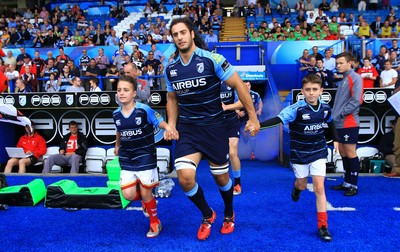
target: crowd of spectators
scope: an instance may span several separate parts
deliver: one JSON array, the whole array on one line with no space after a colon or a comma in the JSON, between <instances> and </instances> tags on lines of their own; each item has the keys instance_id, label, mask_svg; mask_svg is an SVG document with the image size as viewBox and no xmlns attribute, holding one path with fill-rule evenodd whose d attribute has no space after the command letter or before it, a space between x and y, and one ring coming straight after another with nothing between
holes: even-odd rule
<instances>
[{"instance_id":1,"label":"crowd of spectators","mask_svg":"<svg viewBox=\"0 0 400 252\"><path fill-rule=\"evenodd\" d=\"M390 48L383 44L380 48L380 52L374 55L373 50L369 48L366 52L366 56L362 59L354 58L352 63L354 70L360 74L363 80L363 88L376 88L374 87L396 89L400 86L400 81L398 77L400 73L400 47L398 47L398 39L393 39ZM337 88L336 83L341 80L342 76L337 74L333 49L329 48L324 51L324 56L321 55L317 46L313 46L312 48L313 54L309 53L308 49L304 50L302 55L298 60L300 67L300 71L304 72L304 74L314 73L322 77L324 88Z\"/></svg>"},{"instance_id":2,"label":"crowd of spectators","mask_svg":"<svg viewBox=\"0 0 400 252\"><path fill-rule=\"evenodd\" d=\"M164 55L156 48L156 44L166 44L171 42L172 38L166 23L162 16L152 17L154 13L162 14L168 12L165 5L168 1L155 2L151 0L145 5L143 13L147 20L136 29L136 25L132 23L127 30L122 32L122 36L117 36L117 32L113 28L112 21L125 19L129 14L123 5L118 8L114 7L110 8L109 16L104 23L96 23L80 8L79 4L68 4L66 9L62 9L57 5L53 10L47 10L46 7L32 9L26 8L22 13L15 8L10 11L5 4L0 15L0 47L8 54L0 62L0 71L4 72L10 82L21 78L27 88L21 89L17 86L17 92L45 91L49 92L64 91L72 85L74 77L82 77L82 84L86 92L91 90L89 80L101 77L109 77L102 89L109 90L115 89L115 79L123 72L124 66L132 62L138 69L138 75L162 75ZM190 3L176 4L172 11L172 15L186 15L191 19L206 42L218 42L218 32L221 28L222 18L225 14L220 0L198 3L196 0ZM87 55L87 49L83 49L78 67L64 52L64 48L76 46L119 46L122 50L117 50L111 58L107 57L100 47L98 55L92 58ZM49 50L48 59L41 59L39 51L32 56L25 52L25 47L36 48L59 48L59 54L55 59ZM152 45L152 51L147 52L146 58L139 49L140 44L147 44ZM22 54L14 55L5 48L20 48ZM149 79L153 87L159 87L159 79ZM133 53L128 55L124 49L125 45L133 48ZM44 82L38 79L45 78ZM29 75L25 80L24 75Z\"/></svg>"},{"instance_id":3,"label":"crowd of spectators","mask_svg":"<svg viewBox=\"0 0 400 252\"><path fill-rule=\"evenodd\" d=\"M314 5L313 1L309 0L306 1L300 0L291 7L286 0L281 0L275 9L271 9L269 1L257 0L251 1L237 0L235 7L235 16L245 16L247 19L247 26L244 32L249 41L287 41L310 40L335 40L344 39L348 34L341 33L340 25L350 26L351 34L361 39L378 37L381 38L393 38L399 36L400 29L400 25L399 21L396 17L394 8L389 10L386 2L382 3L382 8L387 10L387 14L385 17L377 16L376 21L370 22L361 14L366 9L374 11L378 9L378 5L377 1L369 1L368 6L364 0L360 1L353 12L345 11L341 9L342 1L332 0L329 4L326 0L322 0L319 5ZM262 22L255 22L261 18Z\"/></svg>"}]
</instances>

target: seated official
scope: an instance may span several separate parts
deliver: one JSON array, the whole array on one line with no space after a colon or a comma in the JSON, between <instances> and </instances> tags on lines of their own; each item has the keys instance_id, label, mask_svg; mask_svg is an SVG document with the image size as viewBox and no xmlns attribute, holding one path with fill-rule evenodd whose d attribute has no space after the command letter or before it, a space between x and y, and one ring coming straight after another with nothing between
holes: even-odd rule
<instances>
[{"instance_id":1,"label":"seated official","mask_svg":"<svg viewBox=\"0 0 400 252\"><path fill-rule=\"evenodd\" d=\"M34 125L30 126L25 126L26 134L21 137L18 142L16 146L17 147L23 148L25 153L29 155L28 157L24 158L17 158L13 157L9 159L5 168L4 173L11 173L13 167L18 165L18 173L25 173L28 166L36 164L41 157L47 152L47 148L45 139L37 133L34 129ZM32 126L32 130L31 129Z\"/></svg>"},{"instance_id":2,"label":"seated official","mask_svg":"<svg viewBox=\"0 0 400 252\"><path fill-rule=\"evenodd\" d=\"M70 165L71 167L70 173L79 173L79 164L83 161L88 147L88 143L86 137L82 133L78 131L78 123L72 120L69 124L69 131L71 132L64 136L60 144L59 154L52 155L47 158L44 162L44 167L42 173L50 173L51 169L54 165L65 166Z\"/></svg>"}]
</instances>

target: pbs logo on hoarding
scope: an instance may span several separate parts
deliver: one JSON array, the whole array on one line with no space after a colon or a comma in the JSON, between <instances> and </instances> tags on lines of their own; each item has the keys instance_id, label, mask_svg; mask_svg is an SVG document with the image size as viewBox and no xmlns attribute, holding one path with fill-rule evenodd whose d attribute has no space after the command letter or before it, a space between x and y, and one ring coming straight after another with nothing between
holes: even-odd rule
<instances>
[{"instance_id":1,"label":"pbs logo on hoarding","mask_svg":"<svg viewBox=\"0 0 400 252\"><path fill-rule=\"evenodd\" d=\"M68 126L70 121L75 121L77 122L79 131L87 137L89 136L90 132L90 122L87 116L82 112L78 110L70 110L62 114L58 122L57 128L58 128L59 135L62 137L65 135L69 133L69 126Z\"/></svg>"},{"instance_id":2,"label":"pbs logo on hoarding","mask_svg":"<svg viewBox=\"0 0 400 252\"><path fill-rule=\"evenodd\" d=\"M95 114L92 119L91 124L91 130L94 138L99 142L103 144L111 144L115 143L116 137L116 129L114 123L113 117L112 116L113 110L102 110Z\"/></svg>"},{"instance_id":3,"label":"pbs logo on hoarding","mask_svg":"<svg viewBox=\"0 0 400 252\"><path fill-rule=\"evenodd\" d=\"M37 110L32 113L29 117L29 119L35 123L35 129L45 138L43 139L47 139L46 143L53 141L57 134L57 122L54 116L50 113L44 110Z\"/></svg>"}]
</instances>

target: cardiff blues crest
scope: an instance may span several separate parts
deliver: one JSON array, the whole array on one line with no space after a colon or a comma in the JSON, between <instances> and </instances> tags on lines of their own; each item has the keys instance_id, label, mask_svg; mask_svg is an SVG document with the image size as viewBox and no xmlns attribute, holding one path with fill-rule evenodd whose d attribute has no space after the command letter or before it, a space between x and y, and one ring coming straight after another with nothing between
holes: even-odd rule
<instances>
[{"instance_id":1,"label":"cardiff blues crest","mask_svg":"<svg viewBox=\"0 0 400 252\"><path fill-rule=\"evenodd\" d=\"M204 69L204 63L202 62L203 63L198 63L197 66L197 72L199 73L203 73Z\"/></svg>"},{"instance_id":2,"label":"cardiff blues crest","mask_svg":"<svg viewBox=\"0 0 400 252\"><path fill-rule=\"evenodd\" d=\"M26 96L24 95L20 96L19 97L19 103L21 106L25 106L27 101Z\"/></svg>"},{"instance_id":3,"label":"cardiff blues crest","mask_svg":"<svg viewBox=\"0 0 400 252\"><path fill-rule=\"evenodd\" d=\"M70 106L74 103L74 98L73 94L67 94L66 97L66 104Z\"/></svg>"}]
</instances>

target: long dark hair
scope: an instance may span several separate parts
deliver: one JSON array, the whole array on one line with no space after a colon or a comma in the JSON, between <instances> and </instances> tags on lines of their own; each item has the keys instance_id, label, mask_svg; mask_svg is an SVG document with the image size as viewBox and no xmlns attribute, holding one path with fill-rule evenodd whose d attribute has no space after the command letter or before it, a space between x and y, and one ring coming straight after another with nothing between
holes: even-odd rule
<instances>
[{"instance_id":1,"label":"long dark hair","mask_svg":"<svg viewBox=\"0 0 400 252\"><path fill-rule=\"evenodd\" d=\"M205 43L201 36L195 28L194 30L194 25L192 21L187 17L183 17L181 18L177 18L173 19L170 25L170 29L172 32L172 27L177 24L180 23L182 23L186 25L186 26L189 30L189 32L194 32L194 42L196 46L200 48L205 50L209 50L207 44L208 43ZM175 53L176 54L176 58L179 54L178 48Z\"/></svg>"}]
</instances>

